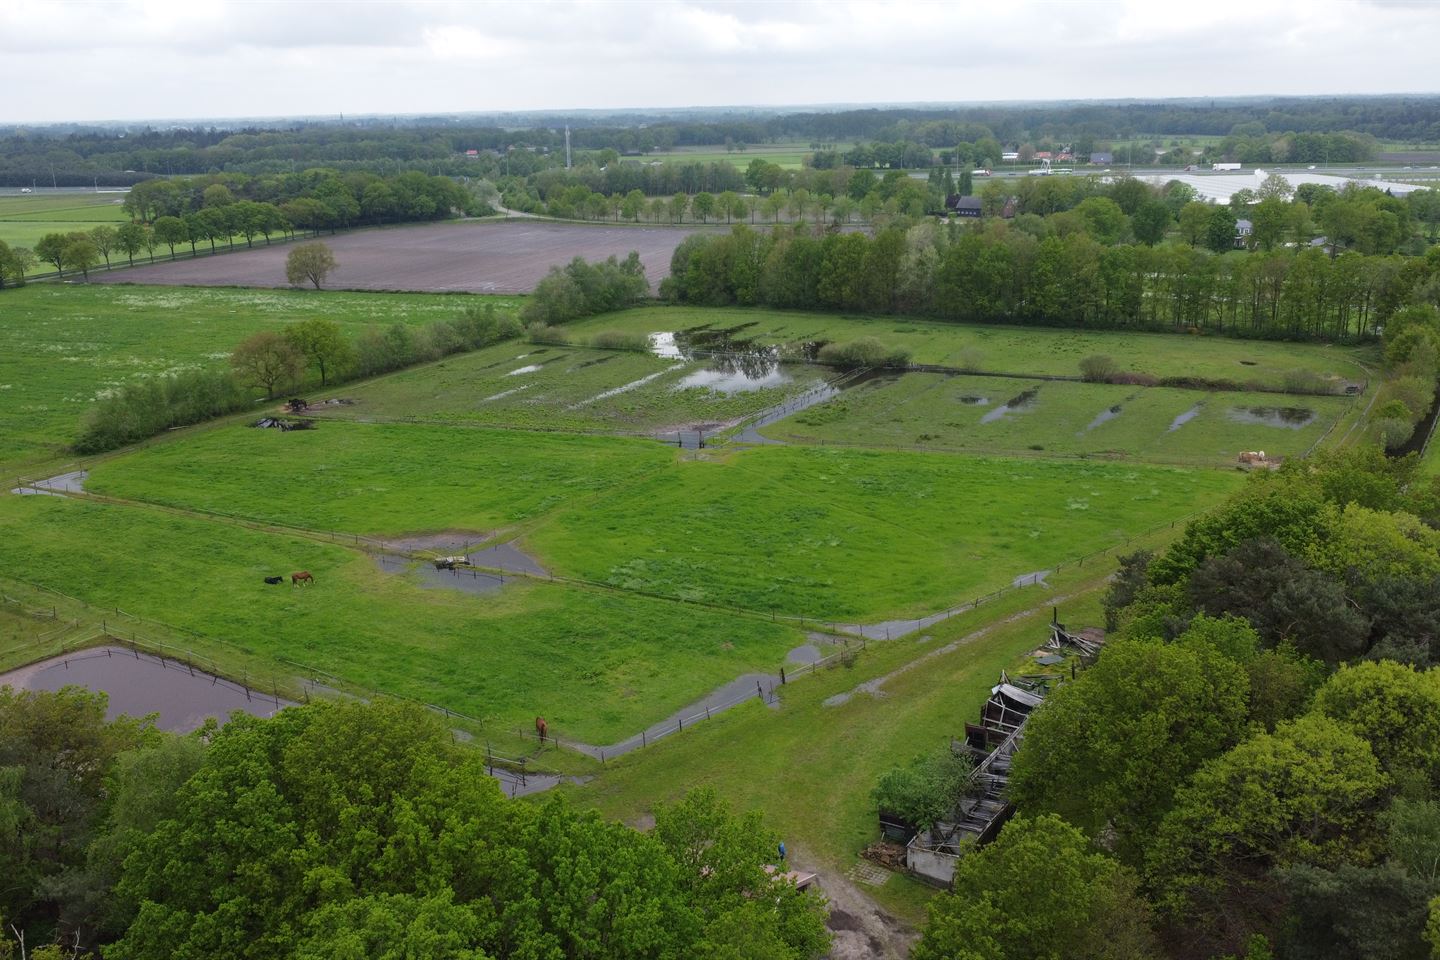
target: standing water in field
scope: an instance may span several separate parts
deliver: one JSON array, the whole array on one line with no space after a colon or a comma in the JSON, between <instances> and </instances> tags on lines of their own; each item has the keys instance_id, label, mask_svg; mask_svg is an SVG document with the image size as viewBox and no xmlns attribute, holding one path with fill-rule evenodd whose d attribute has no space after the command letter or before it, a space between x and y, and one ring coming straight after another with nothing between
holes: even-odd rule
<instances>
[{"instance_id":1,"label":"standing water in field","mask_svg":"<svg viewBox=\"0 0 1440 960\"><path fill-rule=\"evenodd\" d=\"M1231 408L1228 413L1228 418L1235 422L1298 430L1313 422L1316 416L1313 410L1305 408L1286 407L1282 408L1268 407L1248 407L1246 408Z\"/></svg>"},{"instance_id":2,"label":"standing water in field","mask_svg":"<svg viewBox=\"0 0 1440 960\"><path fill-rule=\"evenodd\" d=\"M1196 405L1176 416L1167 430L1167 432L1174 432L1200 414L1204 403L1197 403Z\"/></svg>"},{"instance_id":3,"label":"standing water in field","mask_svg":"<svg viewBox=\"0 0 1440 960\"><path fill-rule=\"evenodd\" d=\"M1101 425L1117 417L1122 412L1122 405L1116 404L1098 413L1092 421L1081 431L1076 436L1081 436L1095 429Z\"/></svg>"},{"instance_id":4,"label":"standing water in field","mask_svg":"<svg viewBox=\"0 0 1440 960\"><path fill-rule=\"evenodd\" d=\"M988 412L979 420L983 425L1003 419L1011 413L1022 413L1033 409L1039 389L1038 385L1027 389L1013 398L1003 405Z\"/></svg>"}]
</instances>

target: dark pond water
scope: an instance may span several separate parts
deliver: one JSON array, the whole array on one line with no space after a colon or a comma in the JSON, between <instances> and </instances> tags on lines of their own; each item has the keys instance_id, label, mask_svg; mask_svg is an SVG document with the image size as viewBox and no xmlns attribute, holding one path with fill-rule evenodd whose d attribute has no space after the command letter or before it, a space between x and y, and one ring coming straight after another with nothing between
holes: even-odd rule
<instances>
[{"instance_id":1,"label":"dark pond water","mask_svg":"<svg viewBox=\"0 0 1440 960\"><path fill-rule=\"evenodd\" d=\"M982 424L997 422L1012 413L1022 413L1033 409L1039 389L1039 385L1027 389L1004 404L986 413L981 419Z\"/></svg>"},{"instance_id":2,"label":"dark pond water","mask_svg":"<svg viewBox=\"0 0 1440 960\"><path fill-rule=\"evenodd\" d=\"M1235 407L1228 410L1228 418L1235 422L1298 430L1313 422L1317 416L1314 411L1307 408L1285 407Z\"/></svg>"},{"instance_id":3,"label":"dark pond water","mask_svg":"<svg viewBox=\"0 0 1440 960\"><path fill-rule=\"evenodd\" d=\"M236 710L267 718L291 703L191 668L181 663L118 647L93 648L34 664L0 676L0 684L33 691L56 691L69 684L108 694L107 717L159 714L157 726L170 732L188 732L201 726L208 717L224 720Z\"/></svg>"},{"instance_id":4,"label":"dark pond water","mask_svg":"<svg viewBox=\"0 0 1440 960\"><path fill-rule=\"evenodd\" d=\"M1167 430L1167 432L1174 432L1200 414L1203 404L1196 404L1196 405L1176 416Z\"/></svg>"}]
</instances>

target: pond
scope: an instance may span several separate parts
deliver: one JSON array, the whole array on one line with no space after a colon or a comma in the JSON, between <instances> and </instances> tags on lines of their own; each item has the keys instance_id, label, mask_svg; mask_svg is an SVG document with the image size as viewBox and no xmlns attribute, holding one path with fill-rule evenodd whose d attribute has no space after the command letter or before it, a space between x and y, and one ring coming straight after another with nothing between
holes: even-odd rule
<instances>
[{"instance_id":1,"label":"pond","mask_svg":"<svg viewBox=\"0 0 1440 960\"><path fill-rule=\"evenodd\" d=\"M73 685L108 694L107 717L158 715L157 727L180 734L199 728L211 716L223 722L236 710L267 718L292 702L192 668L180 662L116 646L102 646L59 656L0 675L0 684L23 690L54 691Z\"/></svg>"},{"instance_id":2,"label":"pond","mask_svg":"<svg viewBox=\"0 0 1440 960\"><path fill-rule=\"evenodd\" d=\"M1314 411L1307 408L1285 407L1265 407L1235 407L1228 410L1228 418L1235 422L1296 430L1301 429L1315 420L1316 416Z\"/></svg>"}]
</instances>

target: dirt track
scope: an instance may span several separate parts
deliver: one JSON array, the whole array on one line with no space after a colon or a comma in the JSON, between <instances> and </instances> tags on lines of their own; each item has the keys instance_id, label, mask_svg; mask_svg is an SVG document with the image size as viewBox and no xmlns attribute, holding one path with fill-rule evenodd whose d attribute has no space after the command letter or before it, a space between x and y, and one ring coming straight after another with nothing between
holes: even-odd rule
<instances>
[{"instance_id":1,"label":"dirt track","mask_svg":"<svg viewBox=\"0 0 1440 960\"><path fill-rule=\"evenodd\" d=\"M332 248L339 265L325 286L338 289L528 293L552 266L563 265L578 255L591 261L638 251L653 289L667 275L673 249L696 229L683 227L607 226L528 221L491 222L441 223L358 231L320 238ZM120 270L97 278L98 282L172 285L286 287L284 264L291 242L266 247L258 243L254 249Z\"/></svg>"}]
</instances>

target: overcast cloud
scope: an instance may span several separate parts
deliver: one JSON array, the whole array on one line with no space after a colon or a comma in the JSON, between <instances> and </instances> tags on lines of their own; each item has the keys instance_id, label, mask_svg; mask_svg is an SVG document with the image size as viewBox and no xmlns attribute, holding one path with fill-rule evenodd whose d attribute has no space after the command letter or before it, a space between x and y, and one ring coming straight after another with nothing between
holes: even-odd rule
<instances>
[{"instance_id":1,"label":"overcast cloud","mask_svg":"<svg viewBox=\"0 0 1440 960\"><path fill-rule=\"evenodd\" d=\"M733 105L1353 93L1437 92L1440 78L1432 53L1440 47L1440 2L1310 0L1051 2L643 2L318 2L311 0L117 0L113 2L0 1L0 121L43 121Z\"/></svg>"}]
</instances>

